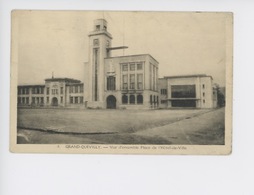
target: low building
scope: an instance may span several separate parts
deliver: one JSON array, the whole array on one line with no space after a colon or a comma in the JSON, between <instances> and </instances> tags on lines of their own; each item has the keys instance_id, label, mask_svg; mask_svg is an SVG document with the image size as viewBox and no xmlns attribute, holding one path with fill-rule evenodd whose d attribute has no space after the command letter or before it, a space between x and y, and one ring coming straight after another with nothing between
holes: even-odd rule
<instances>
[{"instance_id":1,"label":"low building","mask_svg":"<svg viewBox=\"0 0 254 195\"><path fill-rule=\"evenodd\" d=\"M83 84L79 80L68 78L50 78L45 80L45 85L22 85L18 86L18 106L21 107L83 107Z\"/></svg>"},{"instance_id":2,"label":"low building","mask_svg":"<svg viewBox=\"0 0 254 195\"><path fill-rule=\"evenodd\" d=\"M213 78L204 74L198 75L191 75L171 76L167 76L163 78L159 79L160 102L160 108L213 108L217 107L217 91L213 83Z\"/></svg>"}]
</instances>

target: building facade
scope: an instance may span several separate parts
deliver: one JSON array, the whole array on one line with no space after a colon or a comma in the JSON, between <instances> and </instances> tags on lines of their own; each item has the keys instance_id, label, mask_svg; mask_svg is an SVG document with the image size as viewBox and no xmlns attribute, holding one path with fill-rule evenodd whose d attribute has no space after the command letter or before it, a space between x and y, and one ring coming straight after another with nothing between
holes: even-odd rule
<instances>
[{"instance_id":1,"label":"building facade","mask_svg":"<svg viewBox=\"0 0 254 195\"><path fill-rule=\"evenodd\" d=\"M213 83L213 77L205 75L192 75L174 76L170 76L159 79L160 100L161 100L160 104L160 108L185 108L183 107L192 108L217 108L217 91Z\"/></svg>"},{"instance_id":2,"label":"building facade","mask_svg":"<svg viewBox=\"0 0 254 195\"><path fill-rule=\"evenodd\" d=\"M212 77L204 75L183 76L158 78L158 71L159 65L158 61L149 54L122 56L112 57L111 52L117 49L126 49L126 46L112 47L112 36L107 30L107 21L103 19L94 20L94 27L93 31L89 33L88 62L85 63L85 72L84 83L78 80L69 78L53 78L45 79L45 84L39 85L22 85L18 86L18 106L41 107L101 108L116 109L149 109L179 107L213 108L217 101L215 93L213 89Z\"/></svg>"}]
</instances>

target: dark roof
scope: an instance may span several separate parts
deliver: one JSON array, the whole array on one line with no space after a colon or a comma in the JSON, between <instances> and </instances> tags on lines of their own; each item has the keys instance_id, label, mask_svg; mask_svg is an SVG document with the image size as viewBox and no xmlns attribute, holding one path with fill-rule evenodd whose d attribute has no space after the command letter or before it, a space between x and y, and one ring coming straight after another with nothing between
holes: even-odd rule
<instances>
[{"instance_id":1,"label":"dark roof","mask_svg":"<svg viewBox=\"0 0 254 195\"><path fill-rule=\"evenodd\" d=\"M138 54L134 55L130 55L122 56L108 57L104 59L108 59L117 58L130 57L143 56L149 56L158 63L159 63L154 57L149 54Z\"/></svg>"},{"instance_id":2,"label":"dark roof","mask_svg":"<svg viewBox=\"0 0 254 195\"><path fill-rule=\"evenodd\" d=\"M35 85L28 84L24 84L22 85L18 85L18 87L45 87L45 84L33 84Z\"/></svg>"},{"instance_id":3,"label":"dark roof","mask_svg":"<svg viewBox=\"0 0 254 195\"><path fill-rule=\"evenodd\" d=\"M56 81L62 81L70 83L79 83L82 81L70 78L49 78L45 79L46 83L48 81L53 81L51 82Z\"/></svg>"},{"instance_id":4,"label":"dark roof","mask_svg":"<svg viewBox=\"0 0 254 195\"><path fill-rule=\"evenodd\" d=\"M211 76L204 74L195 74L191 75L183 75L169 76L165 76L163 77L167 79L168 78L184 78L199 77L211 77L211 79L213 79L212 76Z\"/></svg>"}]
</instances>

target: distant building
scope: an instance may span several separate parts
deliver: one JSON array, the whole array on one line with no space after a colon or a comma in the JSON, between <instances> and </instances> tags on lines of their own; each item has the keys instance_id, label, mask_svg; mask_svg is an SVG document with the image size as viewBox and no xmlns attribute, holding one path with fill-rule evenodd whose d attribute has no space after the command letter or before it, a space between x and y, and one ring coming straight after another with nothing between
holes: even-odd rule
<instances>
[{"instance_id":1,"label":"distant building","mask_svg":"<svg viewBox=\"0 0 254 195\"><path fill-rule=\"evenodd\" d=\"M160 91L160 108L181 108L185 107L194 108L213 108L217 107L217 91L214 86L212 77L202 74L200 75L190 75L174 76L170 76L159 79L159 85L158 87Z\"/></svg>"},{"instance_id":2,"label":"distant building","mask_svg":"<svg viewBox=\"0 0 254 195\"><path fill-rule=\"evenodd\" d=\"M18 86L18 106L45 107L57 106L62 107L83 107L83 83L78 80L67 78L51 78L49 79L45 79L45 85L22 85Z\"/></svg>"},{"instance_id":3,"label":"distant building","mask_svg":"<svg viewBox=\"0 0 254 195\"><path fill-rule=\"evenodd\" d=\"M111 51L118 49L126 49L126 46L112 47L112 36L107 30L107 22L103 19L99 19L94 21L94 30L89 33L88 61L85 65L85 74L84 83L78 80L69 78L51 78L45 79L45 84L39 85L18 85L18 106L41 107L63 107L86 108L104 108L113 109L117 108L124 109L148 109L161 108L182 107L205 108L214 108L217 104L217 91L213 89L213 82L211 76L201 75L193 75L158 78L158 69L159 65L158 61L149 54L145 54L113 57L111 55Z\"/></svg>"}]
</instances>

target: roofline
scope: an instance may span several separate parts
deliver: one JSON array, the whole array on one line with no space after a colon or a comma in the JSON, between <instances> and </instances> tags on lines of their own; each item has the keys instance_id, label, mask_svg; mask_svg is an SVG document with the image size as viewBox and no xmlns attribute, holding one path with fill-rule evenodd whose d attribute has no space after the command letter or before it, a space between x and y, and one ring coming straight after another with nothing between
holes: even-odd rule
<instances>
[{"instance_id":1,"label":"roofline","mask_svg":"<svg viewBox=\"0 0 254 195\"><path fill-rule=\"evenodd\" d=\"M41 87L45 87L45 84L33 84L35 85L31 84L21 84L23 85L18 85L18 87L34 87L36 86L39 87L37 86Z\"/></svg>"},{"instance_id":2,"label":"roofline","mask_svg":"<svg viewBox=\"0 0 254 195\"><path fill-rule=\"evenodd\" d=\"M162 78L159 79L166 79L181 78L185 78L200 77L210 77L213 81L213 77L209 75L203 74L196 74L192 75L181 75L169 76L165 76Z\"/></svg>"},{"instance_id":3,"label":"roofline","mask_svg":"<svg viewBox=\"0 0 254 195\"><path fill-rule=\"evenodd\" d=\"M81 81L76 79L68 78L49 78L45 79L46 83L48 81L70 81L78 83L81 83Z\"/></svg>"},{"instance_id":4,"label":"roofline","mask_svg":"<svg viewBox=\"0 0 254 195\"><path fill-rule=\"evenodd\" d=\"M134 55L128 55L122 56L108 57L104 59L108 59L117 58L130 57L143 56L149 56L155 61L159 64L159 63L154 57L149 54L136 54Z\"/></svg>"}]
</instances>

